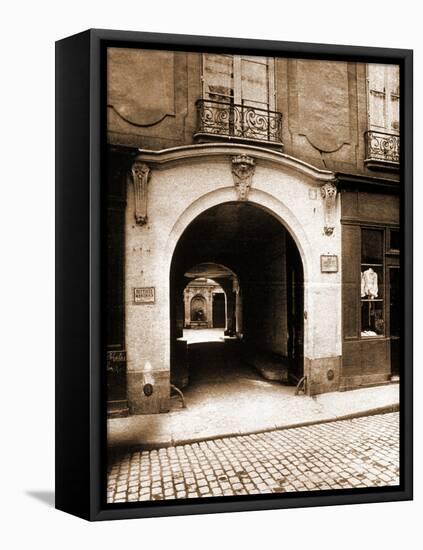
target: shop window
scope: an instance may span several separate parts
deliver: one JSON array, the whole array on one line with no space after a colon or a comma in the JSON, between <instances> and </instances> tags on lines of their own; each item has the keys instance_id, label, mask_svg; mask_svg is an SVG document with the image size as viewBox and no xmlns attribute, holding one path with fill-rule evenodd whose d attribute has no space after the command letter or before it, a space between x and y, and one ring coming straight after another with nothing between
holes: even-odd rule
<instances>
[{"instance_id":1,"label":"shop window","mask_svg":"<svg viewBox=\"0 0 423 550\"><path fill-rule=\"evenodd\" d=\"M383 336L385 331L384 314L384 231L376 229L362 229L361 236L362 247L361 248L361 337L364 338Z\"/></svg>"},{"instance_id":2,"label":"shop window","mask_svg":"<svg viewBox=\"0 0 423 550\"><path fill-rule=\"evenodd\" d=\"M395 252L399 252L400 248L400 232L399 230L395 230L391 229L389 233L389 250Z\"/></svg>"}]
</instances>

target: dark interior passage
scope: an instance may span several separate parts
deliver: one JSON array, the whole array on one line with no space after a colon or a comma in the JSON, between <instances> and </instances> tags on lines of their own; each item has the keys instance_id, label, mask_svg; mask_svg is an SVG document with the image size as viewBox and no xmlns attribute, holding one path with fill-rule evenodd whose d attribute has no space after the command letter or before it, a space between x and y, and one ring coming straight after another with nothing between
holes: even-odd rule
<instances>
[{"instance_id":1,"label":"dark interior passage","mask_svg":"<svg viewBox=\"0 0 423 550\"><path fill-rule=\"evenodd\" d=\"M189 359L190 363L190 384L195 386L204 382L222 383L242 376L258 377L251 366L249 367L244 363L242 355L242 342L235 340L227 340L220 342L213 342L195 343L190 345Z\"/></svg>"},{"instance_id":2,"label":"dark interior passage","mask_svg":"<svg viewBox=\"0 0 423 550\"><path fill-rule=\"evenodd\" d=\"M189 382L194 383L197 373L206 369L210 376L224 377L234 376L244 368L246 373L253 368L267 379L287 383L295 383L303 374L303 275L301 259L294 241L282 224L272 215L259 207L247 202L234 202L223 204L205 211L193 221L183 234L175 250L171 272L171 301L172 355L171 376L174 384L184 388ZM197 355L201 350L194 346L185 346L182 339L184 324L184 303L183 292L189 282L198 276L211 278L221 286L225 296L225 319L223 314L222 297L212 298L217 307L212 320L221 326L225 322L225 335L234 339L230 351L228 347L215 345L210 347L209 353Z\"/></svg>"},{"instance_id":3,"label":"dark interior passage","mask_svg":"<svg viewBox=\"0 0 423 550\"><path fill-rule=\"evenodd\" d=\"M223 293L213 294L213 328L225 328L225 296Z\"/></svg>"}]
</instances>

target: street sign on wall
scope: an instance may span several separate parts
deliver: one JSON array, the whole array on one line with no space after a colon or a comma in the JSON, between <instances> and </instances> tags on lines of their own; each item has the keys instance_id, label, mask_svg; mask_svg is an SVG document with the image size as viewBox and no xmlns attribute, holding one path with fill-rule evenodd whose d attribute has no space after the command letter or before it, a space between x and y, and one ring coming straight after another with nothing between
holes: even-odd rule
<instances>
[{"instance_id":1,"label":"street sign on wall","mask_svg":"<svg viewBox=\"0 0 423 550\"><path fill-rule=\"evenodd\" d=\"M155 287L142 287L140 288L134 288L134 304L150 304L155 302Z\"/></svg>"}]
</instances>

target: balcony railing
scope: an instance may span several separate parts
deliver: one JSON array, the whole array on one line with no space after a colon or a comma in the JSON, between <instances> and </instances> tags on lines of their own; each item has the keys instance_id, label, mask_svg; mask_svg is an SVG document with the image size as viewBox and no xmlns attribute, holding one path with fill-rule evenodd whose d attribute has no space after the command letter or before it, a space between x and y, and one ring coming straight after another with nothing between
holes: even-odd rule
<instances>
[{"instance_id":1,"label":"balcony railing","mask_svg":"<svg viewBox=\"0 0 423 550\"><path fill-rule=\"evenodd\" d=\"M400 138L398 135L375 131L366 131L367 157L367 163L374 162L382 164L394 165L398 165L400 160Z\"/></svg>"},{"instance_id":2,"label":"balcony railing","mask_svg":"<svg viewBox=\"0 0 423 550\"><path fill-rule=\"evenodd\" d=\"M196 133L196 137L205 135L209 135L222 138L235 138L264 141L282 146L282 114L278 112L243 105L217 101L200 99L196 103L198 115L198 124Z\"/></svg>"}]
</instances>

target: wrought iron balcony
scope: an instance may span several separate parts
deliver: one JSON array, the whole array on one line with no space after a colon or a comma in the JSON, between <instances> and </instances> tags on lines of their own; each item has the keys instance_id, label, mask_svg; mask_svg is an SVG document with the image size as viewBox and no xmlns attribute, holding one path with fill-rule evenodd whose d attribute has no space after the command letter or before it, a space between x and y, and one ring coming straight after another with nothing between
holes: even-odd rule
<instances>
[{"instance_id":1,"label":"wrought iron balcony","mask_svg":"<svg viewBox=\"0 0 423 550\"><path fill-rule=\"evenodd\" d=\"M227 138L262 141L282 147L282 114L277 112L244 105L230 103L211 100L200 99L196 103L198 115L198 121L197 130L195 134L196 138L200 137L211 136L222 139Z\"/></svg>"},{"instance_id":2,"label":"wrought iron balcony","mask_svg":"<svg viewBox=\"0 0 423 550\"><path fill-rule=\"evenodd\" d=\"M375 131L366 131L366 137L367 155L366 164L372 164L376 167L377 165L381 166L385 165L390 166L398 166L400 158L400 138L398 135Z\"/></svg>"}]
</instances>

